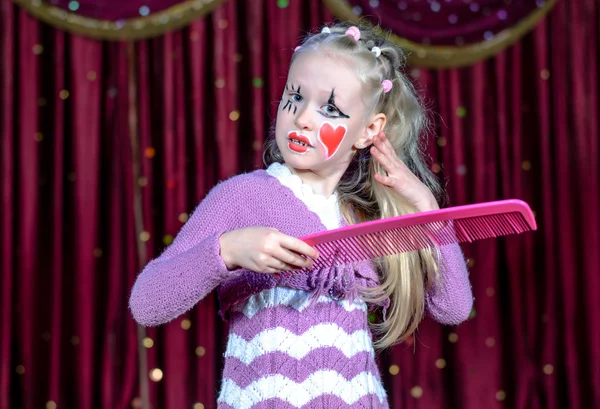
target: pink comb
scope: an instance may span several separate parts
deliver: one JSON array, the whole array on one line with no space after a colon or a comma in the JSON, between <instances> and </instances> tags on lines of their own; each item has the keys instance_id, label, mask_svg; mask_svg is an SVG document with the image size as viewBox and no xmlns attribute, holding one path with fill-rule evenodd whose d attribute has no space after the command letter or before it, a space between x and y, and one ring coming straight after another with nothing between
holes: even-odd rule
<instances>
[{"instance_id":1,"label":"pink comb","mask_svg":"<svg viewBox=\"0 0 600 409\"><path fill-rule=\"evenodd\" d=\"M319 258L313 261L313 268L324 268L372 259L388 255L447 245L459 242L466 242L520 233L538 229L530 207L523 201L513 199L453 207L432 211L394 217L356 224L303 237L301 239L319 251ZM286 273L294 274L294 270Z\"/></svg>"}]
</instances>

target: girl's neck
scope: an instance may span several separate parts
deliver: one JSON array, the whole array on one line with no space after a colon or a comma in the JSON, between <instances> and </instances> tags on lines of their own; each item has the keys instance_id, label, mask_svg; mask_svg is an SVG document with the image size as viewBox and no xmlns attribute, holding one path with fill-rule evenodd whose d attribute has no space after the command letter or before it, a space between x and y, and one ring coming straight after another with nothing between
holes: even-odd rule
<instances>
[{"instance_id":1,"label":"girl's neck","mask_svg":"<svg viewBox=\"0 0 600 409\"><path fill-rule=\"evenodd\" d=\"M311 187L314 193L324 196L328 198L333 194L343 174L343 171L339 172L321 172L310 170L299 170L292 167L287 164L285 165L291 172L299 177L305 185Z\"/></svg>"}]
</instances>

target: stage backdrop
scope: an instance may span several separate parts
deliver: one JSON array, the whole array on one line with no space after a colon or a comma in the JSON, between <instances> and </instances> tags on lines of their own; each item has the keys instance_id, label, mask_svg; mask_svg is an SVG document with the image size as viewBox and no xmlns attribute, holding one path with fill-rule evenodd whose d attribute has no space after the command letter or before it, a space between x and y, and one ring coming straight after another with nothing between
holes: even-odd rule
<instances>
[{"instance_id":1,"label":"stage backdrop","mask_svg":"<svg viewBox=\"0 0 600 409\"><path fill-rule=\"evenodd\" d=\"M218 388L226 329L216 315L216 299L212 296L169 325L148 330L143 341L149 367L140 372L136 326L127 308L129 292L144 259L155 257L170 243L195 206L218 180L262 166L260 150L281 94L289 59L300 35L333 17L320 1L228 0L185 29L134 44L98 41L67 34L43 24L7 0L1 3L2 84L0 106L1 277L0 298L0 409L60 408L121 409L142 407L140 379L147 381L153 409L214 408ZM538 232L464 246L475 294L475 307L468 322L458 327L443 327L426 319L416 336L379 357L392 408L521 409L600 408L600 270L597 255L600 249L598 79L600 9L594 0L559 1L549 16L519 42L493 58L463 69L431 70L412 68L408 71L427 100L438 138L428 142L432 168L446 184L452 205L511 198L527 200L537 214ZM141 213L134 212L138 197ZM137 113L128 107L137 101Z\"/></svg>"}]
</instances>

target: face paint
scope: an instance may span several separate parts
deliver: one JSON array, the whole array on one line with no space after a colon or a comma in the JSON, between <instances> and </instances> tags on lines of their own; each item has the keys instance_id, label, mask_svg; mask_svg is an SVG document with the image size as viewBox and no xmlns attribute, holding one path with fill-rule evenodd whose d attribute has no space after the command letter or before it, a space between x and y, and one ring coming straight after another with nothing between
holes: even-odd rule
<instances>
[{"instance_id":1,"label":"face paint","mask_svg":"<svg viewBox=\"0 0 600 409\"><path fill-rule=\"evenodd\" d=\"M288 134L288 148L293 152L297 154L303 155L307 152L313 147L309 138L304 135L300 134L295 131L290 131Z\"/></svg>"},{"instance_id":2,"label":"face paint","mask_svg":"<svg viewBox=\"0 0 600 409\"><path fill-rule=\"evenodd\" d=\"M319 130L318 139L321 144L325 149L325 160L329 159L336 153L340 146L342 141L346 134L347 130L346 126L341 124L334 127L334 125L328 122L324 122L321 126Z\"/></svg>"},{"instance_id":3,"label":"face paint","mask_svg":"<svg viewBox=\"0 0 600 409\"><path fill-rule=\"evenodd\" d=\"M288 99L282 109L282 112L286 110L286 108L289 114L293 108L294 115L296 114L297 110L297 106L293 100L292 99ZM300 90L300 85L296 90L293 84L289 85L289 87L286 83L285 89L287 93L288 91L289 93L290 87L293 92L298 94L299 96ZM285 96L285 92L283 97L282 98L280 105L280 107L282 102L283 104L283 98Z\"/></svg>"}]
</instances>

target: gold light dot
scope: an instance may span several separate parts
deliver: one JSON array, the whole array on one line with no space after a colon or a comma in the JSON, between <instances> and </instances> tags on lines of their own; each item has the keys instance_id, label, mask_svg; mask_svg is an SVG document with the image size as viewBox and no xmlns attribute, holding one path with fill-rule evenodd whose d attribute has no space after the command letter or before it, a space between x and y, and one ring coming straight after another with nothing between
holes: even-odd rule
<instances>
[{"instance_id":1,"label":"gold light dot","mask_svg":"<svg viewBox=\"0 0 600 409\"><path fill-rule=\"evenodd\" d=\"M217 78L215 81L215 85L217 88L221 88L225 87L225 80L222 78Z\"/></svg>"},{"instance_id":2,"label":"gold light dot","mask_svg":"<svg viewBox=\"0 0 600 409\"><path fill-rule=\"evenodd\" d=\"M180 213L178 217L178 219L181 223L185 223L189 219L189 215L186 213Z\"/></svg>"},{"instance_id":3,"label":"gold light dot","mask_svg":"<svg viewBox=\"0 0 600 409\"><path fill-rule=\"evenodd\" d=\"M147 178L143 176L138 178L138 183L141 187L145 187L148 183Z\"/></svg>"},{"instance_id":4,"label":"gold light dot","mask_svg":"<svg viewBox=\"0 0 600 409\"><path fill-rule=\"evenodd\" d=\"M170 245L173 241L174 239L172 235L168 234L163 237L163 243L166 245Z\"/></svg>"},{"instance_id":5,"label":"gold light dot","mask_svg":"<svg viewBox=\"0 0 600 409\"><path fill-rule=\"evenodd\" d=\"M205 348L201 346L198 346L195 351L196 355L199 357L204 356L206 352Z\"/></svg>"},{"instance_id":6,"label":"gold light dot","mask_svg":"<svg viewBox=\"0 0 600 409\"><path fill-rule=\"evenodd\" d=\"M229 119L232 121L237 121L239 119L240 115L239 111L235 110L229 114Z\"/></svg>"},{"instance_id":7,"label":"gold light dot","mask_svg":"<svg viewBox=\"0 0 600 409\"><path fill-rule=\"evenodd\" d=\"M445 137L439 137L437 141L438 146L443 147L445 147L447 145L447 141Z\"/></svg>"},{"instance_id":8,"label":"gold light dot","mask_svg":"<svg viewBox=\"0 0 600 409\"><path fill-rule=\"evenodd\" d=\"M450 333L448 337L449 342L454 343L456 343L458 340L458 334L454 333Z\"/></svg>"},{"instance_id":9,"label":"gold light dot","mask_svg":"<svg viewBox=\"0 0 600 409\"><path fill-rule=\"evenodd\" d=\"M162 370L158 368L155 368L151 370L149 374L150 379L155 382L159 382L163 378L163 374Z\"/></svg>"},{"instance_id":10,"label":"gold light dot","mask_svg":"<svg viewBox=\"0 0 600 409\"><path fill-rule=\"evenodd\" d=\"M131 406L135 409L139 409L143 407L143 402L141 398L139 397L135 397L131 402Z\"/></svg>"},{"instance_id":11,"label":"gold light dot","mask_svg":"<svg viewBox=\"0 0 600 409\"><path fill-rule=\"evenodd\" d=\"M94 71L92 70L88 72L87 75L88 80L93 81L97 78L97 73Z\"/></svg>"},{"instance_id":12,"label":"gold light dot","mask_svg":"<svg viewBox=\"0 0 600 409\"><path fill-rule=\"evenodd\" d=\"M195 403L193 409L204 409L204 405L201 403Z\"/></svg>"},{"instance_id":13,"label":"gold light dot","mask_svg":"<svg viewBox=\"0 0 600 409\"><path fill-rule=\"evenodd\" d=\"M51 400L46 403L46 409L56 409L57 405L55 402Z\"/></svg>"},{"instance_id":14,"label":"gold light dot","mask_svg":"<svg viewBox=\"0 0 600 409\"><path fill-rule=\"evenodd\" d=\"M416 399L418 399L422 397L423 393L423 391L421 387L419 386L413 386L415 387L411 388L411 396Z\"/></svg>"},{"instance_id":15,"label":"gold light dot","mask_svg":"<svg viewBox=\"0 0 600 409\"><path fill-rule=\"evenodd\" d=\"M495 295L495 289L491 287L488 287L486 290L486 295L489 297L491 297Z\"/></svg>"},{"instance_id":16,"label":"gold light dot","mask_svg":"<svg viewBox=\"0 0 600 409\"><path fill-rule=\"evenodd\" d=\"M531 168L531 162L527 160L526 160L522 162L522 169L526 171L529 171Z\"/></svg>"},{"instance_id":17,"label":"gold light dot","mask_svg":"<svg viewBox=\"0 0 600 409\"><path fill-rule=\"evenodd\" d=\"M224 19L220 19L218 23L218 27L222 29L223 29L227 28L228 24L228 21Z\"/></svg>"},{"instance_id":18,"label":"gold light dot","mask_svg":"<svg viewBox=\"0 0 600 409\"><path fill-rule=\"evenodd\" d=\"M261 150L262 146L262 143L259 141L255 140L252 145L253 149L253 150L257 151Z\"/></svg>"},{"instance_id":19,"label":"gold light dot","mask_svg":"<svg viewBox=\"0 0 600 409\"><path fill-rule=\"evenodd\" d=\"M489 347L493 347L495 344L495 339L492 337L487 337L485 341L486 346Z\"/></svg>"},{"instance_id":20,"label":"gold light dot","mask_svg":"<svg viewBox=\"0 0 600 409\"><path fill-rule=\"evenodd\" d=\"M440 369L444 369L445 368L447 364L445 360L446 359L439 358L441 359L437 359L435 363L436 367Z\"/></svg>"},{"instance_id":21,"label":"gold light dot","mask_svg":"<svg viewBox=\"0 0 600 409\"><path fill-rule=\"evenodd\" d=\"M146 158L152 158L155 156L156 152L155 148L151 147L147 147L144 153Z\"/></svg>"},{"instance_id":22,"label":"gold light dot","mask_svg":"<svg viewBox=\"0 0 600 409\"><path fill-rule=\"evenodd\" d=\"M59 93L59 97L64 100L68 98L69 96L69 92L66 90L61 90Z\"/></svg>"},{"instance_id":23,"label":"gold light dot","mask_svg":"<svg viewBox=\"0 0 600 409\"><path fill-rule=\"evenodd\" d=\"M76 179L76 173L74 172L70 172L68 175L68 180L72 182L74 182Z\"/></svg>"},{"instance_id":24,"label":"gold light dot","mask_svg":"<svg viewBox=\"0 0 600 409\"><path fill-rule=\"evenodd\" d=\"M545 69L543 69L540 73L540 78L541 76L542 80L548 80L550 76L550 74L549 70Z\"/></svg>"},{"instance_id":25,"label":"gold light dot","mask_svg":"<svg viewBox=\"0 0 600 409\"><path fill-rule=\"evenodd\" d=\"M147 242L150 238L150 233L146 231L144 231L140 233L140 240L143 242Z\"/></svg>"},{"instance_id":26,"label":"gold light dot","mask_svg":"<svg viewBox=\"0 0 600 409\"><path fill-rule=\"evenodd\" d=\"M468 259L467 260L467 266L468 268L472 268L474 266L475 262L475 260L471 258L470 258Z\"/></svg>"},{"instance_id":27,"label":"gold light dot","mask_svg":"<svg viewBox=\"0 0 600 409\"><path fill-rule=\"evenodd\" d=\"M500 390L496 392L495 396L498 401L504 401L506 397L506 393L502 390Z\"/></svg>"},{"instance_id":28,"label":"gold light dot","mask_svg":"<svg viewBox=\"0 0 600 409\"><path fill-rule=\"evenodd\" d=\"M242 61L242 55L238 53L237 53L235 54L234 54L233 58L234 62L237 62L238 63Z\"/></svg>"},{"instance_id":29,"label":"gold light dot","mask_svg":"<svg viewBox=\"0 0 600 409\"><path fill-rule=\"evenodd\" d=\"M103 255L103 252L101 248L95 248L93 251L93 253L94 257L99 258Z\"/></svg>"},{"instance_id":30,"label":"gold light dot","mask_svg":"<svg viewBox=\"0 0 600 409\"><path fill-rule=\"evenodd\" d=\"M51 338L51 334L47 331L42 334L42 339L45 341L49 341Z\"/></svg>"},{"instance_id":31,"label":"gold light dot","mask_svg":"<svg viewBox=\"0 0 600 409\"><path fill-rule=\"evenodd\" d=\"M190 33L190 38L192 41L196 41L198 40L200 36L198 32L197 32L194 31Z\"/></svg>"},{"instance_id":32,"label":"gold light dot","mask_svg":"<svg viewBox=\"0 0 600 409\"><path fill-rule=\"evenodd\" d=\"M456 113L459 118L463 118L465 117L467 113L467 109L464 107L461 106L457 108Z\"/></svg>"},{"instance_id":33,"label":"gold light dot","mask_svg":"<svg viewBox=\"0 0 600 409\"><path fill-rule=\"evenodd\" d=\"M389 367L389 373L392 375L397 375L399 372L399 366L394 364Z\"/></svg>"},{"instance_id":34,"label":"gold light dot","mask_svg":"<svg viewBox=\"0 0 600 409\"><path fill-rule=\"evenodd\" d=\"M40 55L43 51L44 49L42 45L40 44L35 44L32 49L34 54L36 55Z\"/></svg>"},{"instance_id":35,"label":"gold light dot","mask_svg":"<svg viewBox=\"0 0 600 409\"><path fill-rule=\"evenodd\" d=\"M438 163L434 163L431 168L434 173L439 173L441 171L441 167Z\"/></svg>"},{"instance_id":36,"label":"gold light dot","mask_svg":"<svg viewBox=\"0 0 600 409\"><path fill-rule=\"evenodd\" d=\"M191 326L191 321L187 319L185 319L181 321L181 328L185 330L188 330Z\"/></svg>"},{"instance_id":37,"label":"gold light dot","mask_svg":"<svg viewBox=\"0 0 600 409\"><path fill-rule=\"evenodd\" d=\"M149 337L145 337L142 342L144 347L148 349L152 348L154 344L154 341Z\"/></svg>"},{"instance_id":38,"label":"gold light dot","mask_svg":"<svg viewBox=\"0 0 600 409\"><path fill-rule=\"evenodd\" d=\"M544 365L543 370L544 374L549 375L551 375L552 374L554 370L553 365L549 364L545 364L547 365Z\"/></svg>"},{"instance_id":39,"label":"gold light dot","mask_svg":"<svg viewBox=\"0 0 600 409\"><path fill-rule=\"evenodd\" d=\"M40 132L36 132L34 136L34 140L37 142L41 142L43 139L43 134Z\"/></svg>"},{"instance_id":40,"label":"gold light dot","mask_svg":"<svg viewBox=\"0 0 600 409\"><path fill-rule=\"evenodd\" d=\"M46 99L42 97L41 97L39 98L38 99L38 106L45 106L46 104Z\"/></svg>"},{"instance_id":41,"label":"gold light dot","mask_svg":"<svg viewBox=\"0 0 600 409\"><path fill-rule=\"evenodd\" d=\"M468 319L472 319L476 317L477 314L475 308L473 307L469 315Z\"/></svg>"},{"instance_id":42,"label":"gold light dot","mask_svg":"<svg viewBox=\"0 0 600 409\"><path fill-rule=\"evenodd\" d=\"M80 341L80 338L77 336L72 336L71 339L71 344L75 346L79 345Z\"/></svg>"},{"instance_id":43,"label":"gold light dot","mask_svg":"<svg viewBox=\"0 0 600 409\"><path fill-rule=\"evenodd\" d=\"M25 372L25 367L22 365L17 365L16 369L16 373L19 375L23 375Z\"/></svg>"}]
</instances>

